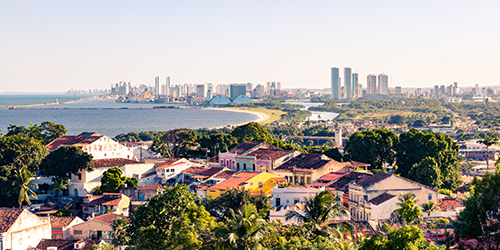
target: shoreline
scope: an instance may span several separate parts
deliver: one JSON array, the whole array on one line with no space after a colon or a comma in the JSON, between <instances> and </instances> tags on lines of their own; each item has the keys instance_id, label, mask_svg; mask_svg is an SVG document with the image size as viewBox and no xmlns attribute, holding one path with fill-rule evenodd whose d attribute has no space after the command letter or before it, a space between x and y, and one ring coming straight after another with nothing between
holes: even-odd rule
<instances>
[{"instance_id":1,"label":"shoreline","mask_svg":"<svg viewBox=\"0 0 500 250\"><path fill-rule=\"evenodd\" d=\"M37 107L46 106L63 104L82 101L88 100L107 99L109 99L108 98L100 96L96 96L94 97L89 97L83 98L61 102L55 103L56 102L50 103L33 104L13 105L8 105L0 106L0 108L22 108Z\"/></svg>"},{"instance_id":2,"label":"shoreline","mask_svg":"<svg viewBox=\"0 0 500 250\"><path fill-rule=\"evenodd\" d=\"M259 117L258 119L253 121L253 122L262 123L270 119L271 117L271 116L265 113L254 111L244 110L228 108L205 108L203 109L216 110L223 110L236 112L253 114L258 116ZM231 125L234 126L239 126L244 124L238 124L236 125Z\"/></svg>"}]
</instances>

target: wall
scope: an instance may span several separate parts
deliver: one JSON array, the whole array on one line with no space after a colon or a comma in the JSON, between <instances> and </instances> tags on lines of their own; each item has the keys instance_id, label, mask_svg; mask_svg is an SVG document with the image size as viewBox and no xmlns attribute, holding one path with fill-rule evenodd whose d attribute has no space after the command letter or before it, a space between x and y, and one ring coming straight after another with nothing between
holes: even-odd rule
<instances>
[{"instance_id":1,"label":"wall","mask_svg":"<svg viewBox=\"0 0 500 250\"><path fill-rule=\"evenodd\" d=\"M51 227L50 222L48 218L41 218L26 210L24 210L19 216L15 222L8 231L2 234L3 249L19 250L23 250L28 248L29 246L34 247L39 243L41 239L51 239Z\"/></svg>"},{"instance_id":2,"label":"wall","mask_svg":"<svg viewBox=\"0 0 500 250\"><path fill-rule=\"evenodd\" d=\"M369 187L365 188L365 192L368 197L368 201L386 192L398 196L401 194L410 192L416 195L415 200L419 200L418 204L424 203L428 201L428 195L431 194L432 196L432 200L436 203L438 203L438 195L437 191L431 189L425 186L415 182L393 175Z\"/></svg>"},{"instance_id":3,"label":"wall","mask_svg":"<svg viewBox=\"0 0 500 250\"><path fill-rule=\"evenodd\" d=\"M106 136L104 136L96 141L82 148L84 151L89 153L93 155L94 159L120 158L133 159L134 155L133 154L133 150L127 147L122 145L117 142Z\"/></svg>"},{"instance_id":4,"label":"wall","mask_svg":"<svg viewBox=\"0 0 500 250\"><path fill-rule=\"evenodd\" d=\"M270 202L273 207L276 207L276 198L280 198L281 205L289 206L294 205L296 200L301 203L305 202L305 198L308 198L315 195L318 191L319 192L325 189L324 188L320 189L315 188L295 187L288 187L282 188L274 187L272 193L272 199Z\"/></svg>"},{"instance_id":5,"label":"wall","mask_svg":"<svg viewBox=\"0 0 500 250\"><path fill-rule=\"evenodd\" d=\"M76 225L72 227L72 233L73 233L72 237L78 239L87 239L91 238L91 234L95 231L113 232L112 231L112 226L101 222L90 220L83 223ZM79 231L77 230L82 231L82 234L75 234L75 231Z\"/></svg>"}]
</instances>

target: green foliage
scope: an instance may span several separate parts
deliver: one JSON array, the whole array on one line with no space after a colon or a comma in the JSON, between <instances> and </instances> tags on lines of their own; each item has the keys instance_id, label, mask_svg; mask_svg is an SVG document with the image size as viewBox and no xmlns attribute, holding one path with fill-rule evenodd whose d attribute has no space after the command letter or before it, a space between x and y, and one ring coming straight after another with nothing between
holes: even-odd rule
<instances>
[{"instance_id":1,"label":"green foliage","mask_svg":"<svg viewBox=\"0 0 500 250\"><path fill-rule=\"evenodd\" d=\"M195 203L197 196L188 190L190 189L184 185L175 185L175 186L164 190L159 194L148 200L148 202L138 207L136 212L130 218L130 222L126 228L123 239L128 240L125 244L130 245L135 245L135 249L164 249L187 250L200 248L203 243L203 237L209 235L211 230L215 225L214 218L207 212L203 206L199 206Z\"/></svg>"},{"instance_id":2,"label":"green foliage","mask_svg":"<svg viewBox=\"0 0 500 250\"><path fill-rule=\"evenodd\" d=\"M161 154L163 156L168 158L172 157L172 155L168 147L163 141L160 137L155 139L149 149L150 150L157 153Z\"/></svg>"},{"instance_id":3,"label":"green foliage","mask_svg":"<svg viewBox=\"0 0 500 250\"><path fill-rule=\"evenodd\" d=\"M230 215L230 210L237 211L242 207L249 204L255 205L258 211L262 211L267 214L270 210L272 206L269 202L269 198L264 194L259 194L253 195L247 190L243 188L234 188L228 190L215 199L208 198L202 201L202 203L204 206L216 220L224 222Z\"/></svg>"},{"instance_id":4,"label":"green foliage","mask_svg":"<svg viewBox=\"0 0 500 250\"><path fill-rule=\"evenodd\" d=\"M28 168L29 171L34 172L37 170L39 165L43 158L47 155L47 151L45 147L38 141L26 135L22 134L15 134L17 135L6 136L0 137L0 166L6 166L10 165L16 169L19 169L24 166Z\"/></svg>"},{"instance_id":5,"label":"green foliage","mask_svg":"<svg viewBox=\"0 0 500 250\"><path fill-rule=\"evenodd\" d=\"M263 138L269 138L269 134L267 130L264 128L258 123L254 122L250 122L250 123L236 127L231 133L230 135L237 139L238 143L241 143L252 139Z\"/></svg>"},{"instance_id":6,"label":"green foliage","mask_svg":"<svg viewBox=\"0 0 500 250\"><path fill-rule=\"evenodd\" d=\"M57 179L69 180L71 174L77 175L80 171L85 171L90 172L94 170L93 156L83 151L81 148L73 146L62 146L52 152L46 157L42 161L40 165L40 169L45 176L54 176L59 178Z\"/></svg>"},{"instance_id":7,"label":"green foliage","mask_svg":"<svg viewBox=\"0 0 500 250\"><path fill-rule=\"evenodd\" d=\"M434 243L430 243L424 238L424 234L421 229L416 226L403 226L389 232L386 237L379 235L373 236L366 240L362 242L359 250L432 250L445 249L437 247Z\"/></svg>"},{"instance_id":8,"label":"green foliage","mask_svg":"<svg viewBox=\"0 0 500 250\"><path fill-rule=\"evenodd\" d=\"M138 132L123 133L118 135L114 137L114 140L121 142L131 142L148 141L153 140L157 138L162 136L165 132L157 131L144 131L146 132L142 132L136 133Z\"/></svg>"},{"instance_id":9,"label":"green foliage","mask_svg":"<svg viewBox=\"0 0 500 250\"><path fill-rule=\"evenodd\" d=\"M439 206L434 201L430 200L427 202L422 204L422 208L424 213L426 213L430 218L430 214L432 214L432 213L440 210Z\"/></svg>"},{"instance_id":10,"label":"green foliage","mask_svg":"<svg viewBox=\"0 0 500 250\"><path fill-rule=\"evenodd\" d=\"M465 200L464 203L465 209L460 212L458 216L458 221L454 224L456 236L461 239L473 239L477 240L479 244L478 247L484 247L484 249L498 249L498 245L500 241L500 169L497 168L495 173L486 173L482 179L474 179L470 188L470 197ZM496 242L497 246L488 247L492 242Z\"/></svg>"},{"instance_id":11,"label":"green foliage","mask_svg":"<svg viewBox=\"0 0 500 250\"><path fill-rule=\"evenodd\" d=\"M133 177L129 178L127 177L125 181L125 183L127 186L128 187L137 188L138 186L138 182L137 178Z\"/></svg>"},{"instance_id":12,"label":"green foliage","mask_svg":"<svg viewBox=\"0 0 500 250\"><path fill-rule=\"evenodd\" d=\"M338 148L330 148L324 152L325 155L339 162L342 162L343 156L340 152Z\"/></svg>"},{"instance_id":13,"label":"green foliage","mask_svg":"<svg viewBox=\"0 0 500 250\"><path fill-rule=\"evenodd\" d=\"M459 102L461 103L443 103L442 106L450 109L454 112L458 113L461 117L470 117L477 122L475 124L483 125L487 127L492 127L498 124L498 122L500 119L500 103L465 103Z\"/></svg>"},{"instance_id":14,"label":"green foliage","mask_svg":"<svg viewBox=\"0 0 500 250\"><path fill-rule=\"evenodd\" d=\"M109 243L103 242L99 243L101 244L96 244L92 245L92 250L115 250L115 247Z\"/></svg>"},{"instance_id":15,"label":"green foliage","mask_svg":"<svg viewBox=\"0 0 500 250\"><path fill-rule=\"evenodd\" d=\"M12 185L14 189L10 190L13 195L18 194L18 203L21 208L23 202L30 204L29 195L37 199L37 194L30 188L38 188L38 185L35 183L31 183L31 179L34 175L28 170L23 166L20 170L14 170L14 180Z\"/></svg>"},{"instance_id":16,"label":"green foliage","mask_svg":"<svg viewBox=\"0 0 500 250\"><path fill-rule=\"evenodd\" d=\"M446 195L450 197L451 197L452 193L452 191L448 189L438 189L438 193L441 194Z\"/></svg>"},{"instance_id":17,"label":"green foliage","mask_svg":"<svg viewBox=\"0 0 500 250\"><path fill-rule=\"evenodd\" d=\"M238 143L237 138L229 134L214 134L210 135L207 135L203 136L200 140L200 147L209 149L211 152L210 156L214 156L218 154L218 152L226 152L238 145Z\"/></svg>"},{"instance_id":18,"label":"green foliage","mask_svg":"<svg viewBox=\"0 0 500 250\"><path fill-rule=\"evenodd\" d=\"M186 147L194 145L195 140L196 141L197 137L196 133L192 129L183 128L179 129L169 130L161 139L166 145L172 157L179 157L183 155L186 151Z\"/></svg>"},{"instance_id":19,"label":"green foliage","mask_svg":"<svg viewBox=\"0 0 500 250\"><path fill-rule=\"evenodd\" d=\"M410 193L405 193L407 194L403 194L398 198L399 202L398 205L401 207L397 210L403 220L404 223L407 224L412 225L420 223L423 217L422 211L418 205L416 205L416 201L414 200L415 196L414 194Z\"/></svg>"},{"instance_id":20,"label":"green foliage","mask_svg":"<svg viewBox=\"0 0 500 250\"><path fill-rule=\"evenodd\" d=\"M437 162L431 157L427 157L423 159L418 163L413 165L409 173L410 176L414 176L414 180L420 183L428 186L434 188L439 188L442 184L441 170L438 166Z\"/></svg>"},{"instance_id":21,"label":"green foliage","mask_svg":"<svg viewBox=\"0 0 500 250\"><path fill-rule=\"evenodd\" d=\"M44 121L39 125L36 124L34 125L30 123L30 127L18 126L10 124L8 128L8 133L5 135L8 136L22 134L35 139L46 145L59 137L63 135L67 132L66 128L62 125L53 123L48 121Z\"/></svg>"},{"instance_id":22,"label":"green foliage","mask_svg":"<svg viewBox=\"0 0 500 250\"><path fill-rule=\"evenodd\" d=\"M72 216L72 214L69 210L62 208L60 209L58 209L56 213L55 212L54 216L59 217L65 217Z\"/></svg>"},{"instance_id":23,"label":"green foliage","mask_svg":"<svg viewBox=\"0 0 500 250\"><path fill-rule=\"evenodd\" d=\"M400 135L399 142L396 146L397 168L396 172L402 176L410 179L415 180L416 176L411 175L410 171L415 164L420 163L424 158L429 157L433 158L439 167L441 176L442 188L454 189L460 186L461 182L461 177L459 172L460 168L457 157L458 155L458 146L456 142L448 136L441 133L437 133L428 131L419 131L415 129L411 129L411 130Z\"/></svg>"},{"instance_id":24,"label":"green foliage","mask_svg":"<svg viewBox=\"0 0 500 250\"><path fill-rule=\"evenodd\" d=\"M104 172L102 177L101 180L100 191L103 193L117 193L121 185L125 183L127 179L127 177L121 175L123 174L122 170L117 167L113 167Z\"/></svg>"},{"instance_id":25,"label":"green foliage","mask_svg":"<svg viewBox=\"0 0 500 250\"><path fill-rule=\"evenodd\" d=\"M398 136L392 131L385 129L375 129L377 130L362 131L356 132L351 135L345 147L345 156L348 160L352 160L370 164L370 168L381 169L385 163L392 164L394 160L395 153L393 148L399 141Z\"/></svg>"}]
</instances>

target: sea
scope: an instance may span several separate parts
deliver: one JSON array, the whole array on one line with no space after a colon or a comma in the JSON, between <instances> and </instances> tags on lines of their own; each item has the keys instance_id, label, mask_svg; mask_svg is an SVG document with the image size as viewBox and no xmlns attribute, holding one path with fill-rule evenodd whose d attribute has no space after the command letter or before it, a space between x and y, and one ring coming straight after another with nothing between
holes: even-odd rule
<instances>
[{"instance_id":1,"label":"sea","mask_svg":"<svg viewBox=\"0 0 500 250\"><path fill-rule=\"evenodd\" d=\"M10 96L0 95L0 106L8 106L0 109L0 132L5 134L10 124L26 126L33 124L39 124L46 121L64 125L68 131L67 135L74 135L84 132L95 132L112 137L122 133L149 131L166 131L177 128L189 128L194 129L233 126L254 121L260 118L257 114L224 110L189 108L179 104L129 103L118 103L113 99L96 99L77 101L60 104L31 107L16 107L16 105L28 105L48 103L54 103L56 98L59 102L78 100L79 96L67 95L36 95ZM176 108L155 108L159 106L175 106ZM80 96L82 98L88 98L93 96Z\"/></svg>"},{"instance_id":2,"label":"sea","mask_svg":"<svg viewBox=\"0 0 500 250\"><path fill-rule=\"evenodd\" d=\"M84 132L95 132L112 137L122 133L149 131L166 131L178 128L187 128L196 129L200 128L231 127L260 119L257 114L226 110L208 109L187 107L181 104L135 103L119 103L112 99L103 99L93 95L0 95L0 133L6 134L9 124L27 126L34 124L39 124L46 121L64 125L68 131L67 135L74 135ZM339 114L324 112L314 112L309 120L332 120ZM321 103L313 103L301 100L288 102L305 105L305 109L311 106L321 105ZM172 106L175 108L154 108L161 106ZM25 108L21 105L38 105ZM54 104L57 100L58 104Z\"/></svg>"}]
</instances>

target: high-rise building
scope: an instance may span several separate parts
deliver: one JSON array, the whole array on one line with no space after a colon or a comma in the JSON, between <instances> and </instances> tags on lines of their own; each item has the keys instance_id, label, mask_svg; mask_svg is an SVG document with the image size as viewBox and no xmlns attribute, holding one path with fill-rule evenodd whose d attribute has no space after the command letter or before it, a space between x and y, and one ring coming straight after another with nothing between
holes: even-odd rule
<instances>
[{"instance_id":1,"label":"high-rise building","mask_svg":"<svg viewBox=\"0 0 500 250\"><path fill-rule=\"evenodd\" d=\"M263 85L259 84L255 87L255 88L253 92L254 92L256 96L261 96L265 95L265 87Z\"/></svg>"},{"instance_id":2,"label":"high-rise building","mask_svg":"<svg viewBox=\"0 0 500 250\"><path fill-rule=\"evenodd\" d=\"M353 98L359 98L360 96L359 90L359 86L358 73L353 73L352 76L353 92Z\"/></svg>"},{"instance_id":3,"label":"high-rise building","mask_svg":"<svg viewBox=\"0 0 500 250\"><path fill-rule=\"evenodd\" d=\"M230 87L230 98L233 99L240 95L246 95L246 84L231 84Z\"/></svg>"},{"instance_id":4,"label":"high-rise building","mask_svg":"<svg viewBox=\"0 0 500 250\"><path fill-rule=\"evenodd\" d=\"M204 97L206 97L205 84L198 84L196 87L196 97L206 98Z\"/></svg>"},{"instance_id":5,"label":"high-rise building","mask_svg":"<svg viewBox=\"0 0 500 250\"><path fill-rule=\"evenodd\" d=\"M167 76L166 78L166 82L165 91L164 95L169 96L170 94L170 76Z\"/></svg>"},{"instance_id":6,"label":"high-rise building","mask_svg":"<svg viewBox=\"0 0 500 250\"><path fill-rule=\"evenodd\" d=\"M276 89L281 91L282 90L281 83L282 82L277 82L276 85Z\"/></svg>"},{"instance_id":7,"label":"high-rise building","mask_svg":"<svg viewBox=\"0 0 500 250\"><path fill-rule=\"evenodd\" d=\"M155 78L155 92L154 92L156 97L158 97L160 95L160 91L159 78L157 75Z\"/></svg>"},{"instance_id":8,"label":"high-rise building","mask_svg":"<svg viewBox=\"0 0 500 250\"><path fill-rule=\"evenodd\" d=\"M379 94L385 95L389 94L388 89L388 76L384 74L380 74L378 77Z\"/></svg>"},{"instance_id":9,"label":"high-rise building","mask_svg":"<svg viewBox=\"0 0 500 250\"><path fill-rule=\"evenodd\" d=\"M340 95L339 76L339 68L334 67L332 68L331 69L331 99L339 100L340 99Z\"/></svg>"},{"instance_id":10,"label":"high-rise building","mask_svg":"<svg viewBox=\"0 0 500 250\"><path fill-rule=\"evenodd\" d=\"M395 94L400 95L401 95L402 91L402 90L401 86L396 86L395 89Z\"/></svg>"},{"instance_id":11,"label":"high-rise building","mask_svg":"<svg viewBox=\"0 0 500 250\"><path fill-rule=\"evenodd\" d=\"M348 99L352 99L353 95L352 77L352 73L351 68L346 67L345 69L344 67L344 79L345 97Z\"/></svg>"},{"instance_id":12,"label":"high-rise building","mask_svg":"<svg viewBox=\"0 0 500 250\"><path fill-rule=\"evenodd\" d=\"M377 76L371 74L367 76L367 94L370 95L377 94Z\"/></svg>"},{"instance_id":13,"label":"high-rise building","mask_svg":"<svg viewBox=\"0 0 500 250\"><path fill-rule=\"evenodd\" d=\"M440 97L439 91L439 87L440 86L436 85L434 87L434 93L433 91L434 95L434 99L435 97L436 99Z\"/></svg>"}]
</instances>

